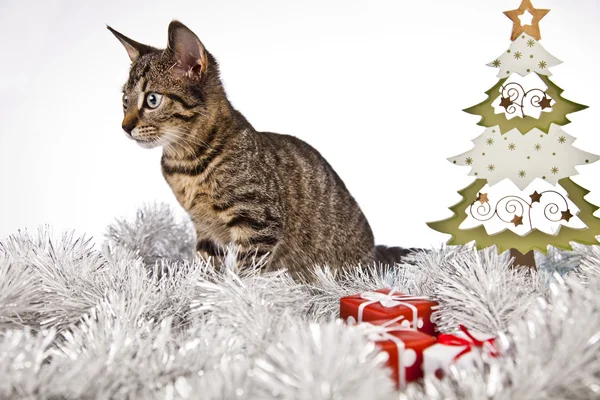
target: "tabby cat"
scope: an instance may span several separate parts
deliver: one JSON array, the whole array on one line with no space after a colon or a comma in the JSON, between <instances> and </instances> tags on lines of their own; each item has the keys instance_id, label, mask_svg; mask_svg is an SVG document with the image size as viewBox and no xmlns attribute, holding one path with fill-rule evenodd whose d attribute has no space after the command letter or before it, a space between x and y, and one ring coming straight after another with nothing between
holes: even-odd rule
<instances>
[{"instance_id":1,"label":"tabby cat","mask_svg":"<svg viewBox=\"0 0 600 400\"><path fill-rule=\"evenodd\" d=\"M346 264L370 264L374 261L393 263L406 253L404 249L375 246L372 232L366 218L340 178L324 158L312 147L296 137L266 132L257 132L241 113L230 104L219 76L219 65L194 33L180 22L172 21L168 29L168 48L161 50L141 44L108 27L124 46L132 62L128 80L123 89L123 103L124 117L122 127L129 137L145 148L163 146L162 173L182 207L189 213L197 233L197 250L205 256L218 257L225 246L232 245L240 249L240 255L265 256L267 271L285 266L295 278L309 279L313 264L318 264L338 268Z\"/></svg>"}]
</instances>

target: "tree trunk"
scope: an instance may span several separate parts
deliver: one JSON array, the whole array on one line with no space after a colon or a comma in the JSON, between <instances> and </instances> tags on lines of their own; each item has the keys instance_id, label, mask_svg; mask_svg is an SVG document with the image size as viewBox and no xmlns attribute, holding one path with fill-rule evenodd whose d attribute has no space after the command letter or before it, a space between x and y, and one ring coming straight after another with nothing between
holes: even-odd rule
<instances>
[{"instance_id":1,"label":"tree trunk","mask_svg":"<svg viewBox=\"0 0 600 400\"><path fill-rule=\"evenodd\" d=\"M525 254L522 253L516 249L512 248L510 251L511 258L514 258L513 268L536 268L535 258L534 251L532 250Z\"/></svg>"}]
</instances>

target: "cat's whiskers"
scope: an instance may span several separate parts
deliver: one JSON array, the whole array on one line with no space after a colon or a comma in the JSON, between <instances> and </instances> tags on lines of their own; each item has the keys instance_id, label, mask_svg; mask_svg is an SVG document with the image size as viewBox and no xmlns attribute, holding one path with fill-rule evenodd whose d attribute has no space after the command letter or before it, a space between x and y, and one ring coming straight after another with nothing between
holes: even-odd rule
<instances>
[{"instance_id":1,"label":"cat's whiskers","mask_svg":"<svg viewBox=\"0 0 600 400\"><path fill-rule=\"evenodd\" d=\"M177 156L182 158L181 149L183 146L183 151L189 151L190 153L194 153L193 147L186 142L184 137L180 134L184 133L184 132L175 128L170 128L172 129L164 130L163 134L169 143L169 147L167 149L168 152ZM173 145L177 142L177 146Z\"/></svg>"},{"instance_id":2,"label":"cat's whiskers","mask_svg":"<svg viewBox=\"0 0 600 400\"><path fill-rule=\"evenodd\" d=\"M207 148L207 149L211 149L211 146L207 143L199 138L195 138L190 135L191 131L178 128L172 128L164 132L167 133L176 140L178 144L187 149L193 154L195 152L194 147L201 145Z\"/></svg>"},{"instance_id":3,"label":"cat's whiskers","mask_svg":"<svg viewBox=\"0 0 600 400\"><path fill-rule=\"evenodd\" d=\"M175 151L175 150L171 143L167 140L161 135L158 139L159 143L169 152Z\"/></svg>"},{"instance_id":4,"label":"cat's whiskers","mask_svg":"<svg viewBox=\"0 0 600 400\"><path fill-rule=\"evenodd\" d=\"M190 135L191 131L189 129L177 128L173 128L172 131L175 134L182 134L177 136L177 138L185 141L193 145L202 145L208 148L210 148L210 146L206 142L199 138L196 138Z\"/></svg>"},{"instance_id":5,"label":"cat's whiskers","mask_svg":"<svg viewBox=\"0 0 600 400\"><path fill-rule=\"evenodd\" d=\"M178 157L181 157L180 150L178 147L174 146L175 141L176 143L177 136L168 131L165 131L161 136L165 144L165 148L166 152L174 155Z\"/></svg>"},{"instance_id":6,"label":"cat's whiskers","mask_svg":"<svg viewBox=\"0 0 600 400\"><path fill-rule=\"evenodd\" d=\"M170 136L174 137L174 138L178 145L184 147L184 150L188 150L190 153L194 153L193 143L191 143L183 134L187 133L185 132L187 131L177 130L179 129L176 129L169 131Z\"/></svg>"}]
</instances>

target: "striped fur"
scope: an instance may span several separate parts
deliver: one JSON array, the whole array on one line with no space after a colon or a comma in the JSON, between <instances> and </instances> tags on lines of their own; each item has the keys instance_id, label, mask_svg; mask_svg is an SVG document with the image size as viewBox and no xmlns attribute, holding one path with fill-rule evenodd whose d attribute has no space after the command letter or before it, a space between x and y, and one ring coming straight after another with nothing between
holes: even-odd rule
<instances>
[{"instance_id":1,"label":"striped fur","mask_svg":"<svg viewBox=\"0 0 600 400\"><path fill-rule=\"evenodd\" d=\"M162 145L164 150L161 161L162 173L180 204L191 216L197 235L197 250L208 256L220 257L223 247L232 244L240 248L242 254L268 255L267 269L286 267L295 277L310 279L309 266L313 264L326 264L335 269L347 264L371 264L376 257L394 262L383 249L375 250L373 235L366 218L340 178L318 151L295 137L266 132L257 132L251 125L229 102L220 80L217 62L192 32L179 22L173 21L169 27L169 44L167 50L160 50L134 42L111 29L128 50L132 63L129 78L123 90L127 98L123 125L131 137L145 147ZM146 101L150 93L162 94L162 103L155 109L148 108Z\"/></svg>"}]
</instances>

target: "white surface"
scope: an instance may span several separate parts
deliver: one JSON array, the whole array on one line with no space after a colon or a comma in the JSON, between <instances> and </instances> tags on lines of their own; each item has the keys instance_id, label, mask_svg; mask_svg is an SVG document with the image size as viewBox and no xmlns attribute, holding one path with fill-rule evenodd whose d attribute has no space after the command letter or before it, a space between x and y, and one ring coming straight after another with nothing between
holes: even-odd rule
<instances>
[{"instance_id":1,"label":"white surface","mask_svg":"<svg viewBox=\"0 0 600 400\"><path fill-rule=\"evenodd\" d=\"M508 50L487 65L495 68L499 68L498 78L505 78L515 73L525 76L533 72L543 75L552 76L550 69L562 63L561 61L549 53L542 45L542 41L537 41L528 34L524 33L512 42Z\"/></svg>"},{"instance_id":2,"label":"white surface","mask_svg":"<svg viewBox=\"0 0 600 400\"><path fill-rule=\"evenodd\" d=\"M21 228L50 223L58 231L72 228L98 237L115 216L131 215L142 203L155 200L177 203L159 171L160 150L144 150L125 138L120 126L122 117L120 88L126 79L130 61L120 43L104 28L108 24L139 42L164 47L169 20L177 18L193 29L221 64L223 80L232 101L258 129L296 135L319 149L343 178L369 219L378 243L425 247L443 242L449 237L431 230L424 223L450 217L448 207L461 200L457 192L472 182L467 169L449 165L446 159L471 148L471 140L482 133L477 118L460 111L485 99L484 92L497 83L496 71L484 65L509 46L512 23L501 11L517 8L521 1L431 0L427 3L392 0L268 1L50 1L6 0L0 2L0 44L3 52L0 67L0 239ZM553 9L541 22L544 47L566 63L553 69L555 83L565 89L565 98L591 106L589 110L572 115L567 131L577 139L578 148L599 154L600 66L600 4L595 0L536 0L534 6ZM593 192L586 198L600 204L600 165L582 166L577 182Z\"/></svg>"}]
</instances>

